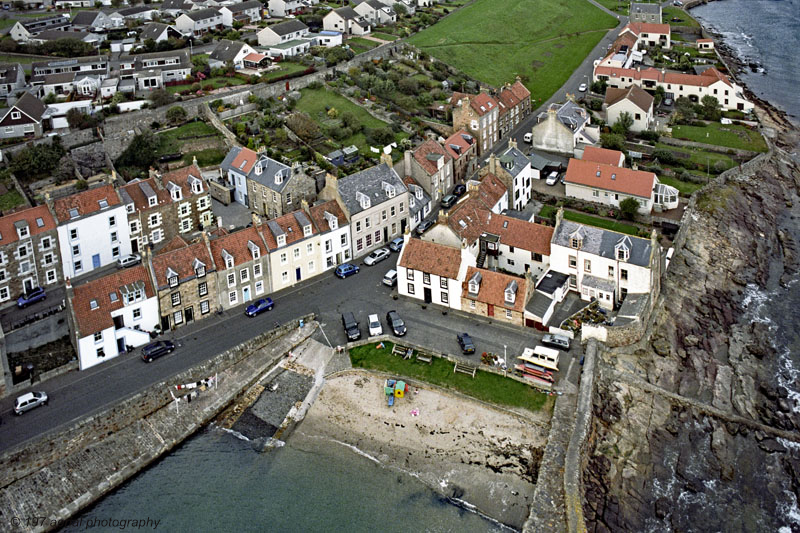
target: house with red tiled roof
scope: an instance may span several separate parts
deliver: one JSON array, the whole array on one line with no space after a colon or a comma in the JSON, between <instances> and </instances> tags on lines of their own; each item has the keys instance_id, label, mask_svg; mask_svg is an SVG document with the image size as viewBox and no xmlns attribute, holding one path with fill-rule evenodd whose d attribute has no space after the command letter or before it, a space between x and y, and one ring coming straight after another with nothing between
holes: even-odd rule
<instances>
[{"instance_id":1,"label":"house with red tiled roof","mask_svg":"<svg viewBox=\"0 0 800 533\"><path fill-rule=\"evenodd\" d=\"M698 51L703 52L709 52L714 50L714 43L713 39L707 38L697 39L696 44Z\"/></svg>"},{"instance_id":2,"label":"house with red tiled roof","mask_svg":"<svg viewBox=\"0 0 800 533\"><path fill-rule=\"evenodd\" d=\"M58 237L55 220L46 206L38 206L20 210L0 217L0 303L15 298L36 287L48 287L58 284L62 279L59 270L59 262Z\"/></svg>"},{"instance_id":3,"label":"house with red tiled roof","mask_svg":"<svg viewBox=\"0 0 800 533\"><path fill-rule=\"evenodd\" d=\"M176 237L157 253L151 257L145 252L145 258L157 293L161 317L160 322L161 329L165 331L208 317L218 303L218 289L216 272L217 268L210 251L208 236L204 231L201 239L191 244L186 244L180 237Z\"/></svg>"},{"instance_id":4,"label":"house with red tiled roof","mask_svg":"<svg viewBox=\"0 0 800 533\"><path fill-rule=\"evenodd\" d=\"M415 149L405 151L403 160L395 164L395 170L402 178L411 177L424 189L434 203L438 204L444 196L450 192L454 184L453 158L445 147L434 140L428 139Z\"/></svg>"},{"instance_id":5,"label":"house with red tiled roof","mask_svg":"<svg viewBox=\"0 0 800 533\"><path fill-rule=\"evenodd\" d=\"M71 339L78 355L80 369L84 370L113 358L129 349L135 348L150 342L150 332L155 330L159 324L159 308L155 290L146 266L138 265L133 267L113 272L97 279L73 287L67 282L68 315L71 328Z\"/></svg>"},{"instance_id":6,"label":"house with red tiled roof","mask_svg":"<svg viewBox=\"0 0 800 533\"><path fill-rule=\"evenodd\" d=\"M474 191L478 198L488 209L494 213L499 214L508 209L509 205L508 195L508 190L502 180L490 172L488 172L478 181L470 180L467 184L467 191Z\"/></svg>"},{"instance_id":7,"label":"house with red tiled roof","mask_svg":"<svg viewBox=\"0 0 800 533\"><path fill-rule=\"evenodd\" d=\"M463 284L461 310L467 312L486 317L490 317L499 321L524 326L524 316L525 306L530 296L533 283L525 277L519 277L471 266L467 269L465 282Z\"/></svg>"},{"instance_id":8,"label":"house with red tiled roof","mask_svg":"<svg viewBox=\"0 0 800 533\"><path fill-rule=\"evenodd\" d=\"M470 174L474 172L477 159L477 144L475 138L464 130L462 129L457 131L445 140L444 145L445 148L453 160L453 173L455 182L462 181Z\"/></svg>"},{"instance_id":9,"label":"house with red tiled roof","mask_svg":"<svg viewBox=\"0 0 800 533\"><path fill-rule=\"evenodd\" d=\"M57 229L63 274L65 278L73 278L114 262L121 257L131 253L130 229L126 207L122 202L118 193L112 185L105 184L78 193L48 201L58 224Z\"/></svg>"},{"instance_id":10,"label":"house with red tiled roof","mask_svg":"<svg viewBox=\"0 0 800 533\"><path fill-rule=\"evenodd\" d=\"M639 212L643 214L649 214L653 208L654 198L654 190L658 181L654 173L636 170L585 160L580 160L572 158L569 162L566 174L564 179L566 196L592 202L618 207L620 203L627 198L634 198L639 204Z\"/></svg>"},{"instance_id":11,"label":"house with red tiled roof","mask_svg":"<svg viewBox=\"0 0 800 533\"><path fill-rule=\"evenodd\" d=\"M492 148L499 138L499 117L500 107L496 100L487 93L480 93L476 95L465 95L458 93L461 98L455 101L456 95L451 99L453 103L453 126L455 130L464 129L477 140L477 153L479 157Z\"/></svg>"},{"instance_id":12,"label":"house with red tiled roof","mask_svg":"<svg viewBox=\"0 0 800 533\"><path fill-rule=\"evenodd\" d=\"M621 151L608 149L594 146L588 146L584 148L582 160L587 161L620 167L624 166L625 155Z\"/></svg>"},{"instance_id":13,"label":"house with red tiled roof","mask_svg":"<svg viewBox=\"0 0 800 533\"><path fill-rule=\"evenodd\" d=\"M305 201L302 205L303 209L309 217L320 233L320 238L323 260L323 269L328 270L351 260L351 241L350 224L346 214L339 202L335 199L309 206Z\"/></svg>"},{"instance_id":14,"label":"house with red tiled roof","mask_svg":"<svg viewBox=\"0 0 800 533\"><path fill-rule=\"evenodd\" d=\"M294 285L299 282L317 275L325 270L320 240L320 233L304 210L297 210L259 225L258 229L266 244L269 254L269 264L270 284L274 292Z\"/></svg>"},{"instance_id":15,"label":"house with red tiled roof","mask_svg":"<svg viewBox=\"0 0 800 533\"><path fill-rule=\"evenodd\" d=\"M269 273L269 253L265 242L261 234L256 228L258 221L254 215L254 226L223 235L210 240L209 244L216 270L219 304L224 309L229 309L261 297L271 292Z\"/></svg>"},{"instance_id":16,"label":"house with red tiled roof","mask_svg":"<svg viewBox=\"0 0 800 533\"><path fill-rule=\"evenodd\" d=\"M500 107L498 127L500 138L504 137L516 128L526 116L530 115L531 109L530 92L522 83L519 76L513 84L507 83L497 92L496 99Z\"/></svg>"},{"instance_id":17,"label":"house with red tiled roof","mask_svg":"<svg viewBox=\"0 0 800 533\"><path fill-rule=\"evenodd\" d=\"M457 247L411 238L407 233L404 237L405 242L399 254L397 262L397 280L398 294L419 300L453 309L461 309L461 287L468 267L475 265L475 257L464 247Z\"/></svg>"},{"instance_id":18,"label":"house with red tiled roof","mask_svg":"<svg viewBox=\"0 0 800 533\"><path fill-rule=\"evenodd\" d=\"M620 35L629 33L635 36L637 40L637 46L642 46L651 47L658 46L668 50L671 45L671 29L669 24L652 23L644 22L630 22L620 31Z\"/></svg>"}]
</instances>

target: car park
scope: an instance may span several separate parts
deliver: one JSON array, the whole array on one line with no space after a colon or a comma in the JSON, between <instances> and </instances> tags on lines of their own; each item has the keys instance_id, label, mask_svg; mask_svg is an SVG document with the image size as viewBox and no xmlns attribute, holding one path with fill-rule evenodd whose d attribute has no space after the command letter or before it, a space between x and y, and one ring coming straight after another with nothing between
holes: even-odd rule
<instances>
[{"instance_id":1,"label":"car park","mask_svg":"<svg viewBox=\"0 0 800 533\"><path fill-rule=\"evenodd\" d=\"M569 351L570 347L570 340L567 336L555 334L545 334L542 339L541 343L544 345L559 349L566 351Z\"/></svg>"},{"instance_id":2,"label":"car park","mask_svg":"<svg viewBox=\"0 0 800 533\"><path fill-rule=\"evenodd\" d=\"M391 269L387 271L383 278L382 283L390 287L394 287L397 283L397 272L395 269Z\"/></svg>"},{"instance_id":3,"label":"car park","mask_svg":"<svg viewBox=\"0 0 800 533\"><path fill-rule=\"evenodd\" d=\"M16 415L20 415L27 411L43 405L47 405L48 401L48 395L44 392L29 392L18 397L15 401L13 410Z\"/></svg>"},{"instance_id":4,"label":"car park","mask_svg":"<svg viewBox=\"0 0 800 533\"><path fill-rule=\"evenodd\" d=\"M433 222L429 220L422 220L418 225L415 230L418 235L422 235L423 233L433 225Z\"/></svg>"},{"instance_id":5,"label":"car park","mask_svg":"<svg viewBox=\"0 0 800 533\"><path fill-rule=\"evenodd\" d=\"M581 83L578 88L578 91L581 92L586 92L587 90L587 86L585 83Z\"/></svg>"},{"instance_id":6,"label":"car park","mask_svg":"<svg viewBox=\"0 0 800 533\"><path fill-rule=\"evenodd\" d=\"M546 183L549 186L555 185L558 181L558 172L554 171L547 176Z\"/></svg>"},{"instance_id":7,"label":"car park","mask_svg":"<svg viewBox=\"0 0 800 533\"><path fill-rule=\"evenodd\" d=\"M357 320L352 312L346 312L342 314L342 322L344 330L348 340L351 341L357 340L361 338L361 332Z\"/></svg>"},{"instance_id":8,"label":"car park","mask_svg":"<svg viewBox=\"0 0 800 533\"><path fill-rule=\"evenodd\" d=\"M130 254L120 257L117 261L117 266L120 268L124 268L136 265L141 262L141 256L138 254Z\"/></svg>"},{"instance_id":9,"label":"car park","mask_svg":"<svg viewBox=\"0 0 800 533\"><path fill-rule=\"evenodd\" d=\"M461 333L457 335L457 341L461 349L463 354L471 354L475 353L475 347L473 341L471 337L468 333Z\"/></svg>"},{"instance_id":10,"label":"car park","mask_svg":"<svg viewBox=\"0 0 800 533\"><path fill-rule=\"evenodd\" d=\"M387 313L387 322L393 334L397 336L402 336L406 334L407 330L406 326L404 322L399 315L395 310L392 310Z\"/></svg>"},{"instance_id":11,"label":"car park","mask_svg":"<svg viewBox=\"0 0 800 533\"><path fill-rule=\"evenodd\" d=\"M261 313L265 311L270 311L274 308L274 303L272 299L268 297L260 299L251 304L246 307L245 314L250 317L254 317Z\"/></svg>"},{"instance_id":12,"label":"car park","mask_svg":"<svg viewBox=\"0 0 800 533\"><path fill-rule=\"evenodd\" d=\"M368 321L369 335L372 336L382 335L382 327L379 318L377 314L370 314L368 317Z\"/></svg>"},{"instance_id":13,"label":"car park","mask_svg":"<svg viewBox=\"0 0 800 533\"><path fill-rule=\"evenodd\" d=\"M376 250L375 250L367 256L364 260L364 265L371 266L389 257L390 253L389 249L385 248L381 248Z\"/></svg>"},{"instance_id":14,"label":"car park","mask_svg":"<svg viewBox=\"0 0 800 533\"><path fill-rule=\"evenodd\" d=\"M155 359L172 352L175 348L175 344L168 340L164 341L158 341L145 345L142 351L142 359L148 363Z\"/></svg>"},{"instance_id":15,"label":"car park","mask_svg":"<svg viewBox=\"0 0 800 533\"><path fill-rule=\"evenodd\" d=\"M344 263L344 264L337 266L335 270L335 275L342 279L355 274L359 272L360 268L357 266L350 263Z\"/></svg>"},{"instance_id":16,"label":"car park","mask_svg":"<svg viewBox=\"0 0 800 533\"><path fill-rule=\"evenodd\" d=\"M395 252L399 252L401 251L404 244L404 239L401 237L399 237L394 239L390 242L388 246L391 251Z\"/></svg>"},{"instance_id":17,"label":"car park","mask_svg":"<svg viewBox=\"0 0 800 533\"><path fill-rule=\"evenodd\" d=\"M451 194L444 196L441 202L441 206L444 208L449 208L453 206L456 202L458 199L455 195Z\"/></svg>"},{"instance_id":18,"label":"car park","mask_svg":"<svg viewBox=\"0 0 800 533\"><path fill-rule=\"evenodd\" d=\"M44 289L40 287L36 287L27 291L17 299L17 304L19 308L23 308L27 306L42 300L46 299L46 294Z\"/></svg>"},{"instance_id":19,"label":"car park","mask_svg":"<svg viewBox=\"0 0 800 533\"><path fill-rule=\"evenodd\" d=\"M466 190L466 186L463 184L456 184L453 189L452 194L459 198L465 194Z\"/></svg>"}]
</instances>

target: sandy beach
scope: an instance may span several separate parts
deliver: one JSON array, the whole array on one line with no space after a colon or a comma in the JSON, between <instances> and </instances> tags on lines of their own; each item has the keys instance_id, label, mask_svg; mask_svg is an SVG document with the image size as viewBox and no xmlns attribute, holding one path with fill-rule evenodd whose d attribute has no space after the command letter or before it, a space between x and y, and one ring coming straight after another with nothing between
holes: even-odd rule
<instances>
[{"instance_id":1,"label":"sandy beach","mask_svg":"<svg viewBox=\"0 0 800 533\"><path fill-rule=\"evenodd\" d=\"M383 390L384 378L364 371L352 371L327 380L318 397L296 431L306 437L325 439L355 448L386 466L407 472L448 497L458 500L511 527L521 528L526 518L549 428L549 412L533 413L523 417L435 389L410 387L409 394L388 408Z\"/></svg>"}]
</instances>

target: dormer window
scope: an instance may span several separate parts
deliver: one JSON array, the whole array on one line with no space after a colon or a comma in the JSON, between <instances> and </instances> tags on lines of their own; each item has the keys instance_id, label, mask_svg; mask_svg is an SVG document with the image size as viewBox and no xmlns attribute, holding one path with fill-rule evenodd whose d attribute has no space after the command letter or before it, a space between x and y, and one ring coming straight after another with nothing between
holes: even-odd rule
<instances>
[{"instance_id":1,"label":"dormer window","mask_svg":"<svg viewBox=\"0 0 800 533\"><path fill-rule=\"evenodd\" d=\"M260 250L258 246L252 241L248 241L248 248L250 251L253 259L258 259L260 256Z\"/></svg>"},{"instance_id":2,"label":"dormer window","mask_svg":"<svg viewBox=\"0 0 800 533\"><path fill-rule=\"evenodd\" d=\"M286 245L286 239L285 235L279 235L277 238L277 244L280 248L281 247Z\"/></svg>"},{"instance_id":3,"label":"dormer window","mask_svg":"<svg viewBox=\"0 0 800 533\"><path fill-rule=\"evenodd\" d=\"M482 280L482 276L479 272L475 272L468 282L468 292L473 295L477 295L479 293L481 280Z\"/></svg>"},{"instance_id":4,"label":"dormer window","mask_svg":"<svg viewBox=\"0 0 800 533\"><path fill-rule=\"evenodd\" d=\"M193 268L198 278L205 276L206 270L204 263L202 263L199 259L195 258L193 262Z\"/></svg>"},{"instance_id":5,"label":"dormer window","mask_svg":"<svg viewBox=\"0 0 800 533\"><path fill-rule=\"evenodd\" d=\"M133 203L129 203L131 204L126 204L126 211L129 215L130 214L134 213L135 207Z\"/></svg>"},{"instance_id":6,"label":"dormer window","mask_svg":"<svg viewBox=\"0 0 800 533\"><path fill-rule=\"evenodd\" d=\"M182 191L180 187L176 183L169 181L168 188L170 192L171 197L173 201L180 201L182 198Z\"/></svg>"},{"instance_id":7,"label":"dormer window","mask_svg":"<svg viewBox=\"0 0 800 533\"><path fill-rule=\"evenodd\" d=\"M368 209L371 205L371 201L369 197L365 194L359 191L356 194L356 198L360 205L362 209Z\"/></svg>"},{"instance_id":8,"label":"dormer window","mask_svg":"<svg viewBox=\"0 0 800 533\"><path fill-rule=\"evenodd\" d=\"M396 194L396 191L394 185L384 181L382 181L381 185L383 190L385 191L387 197L390 198L394 198Z\"/></svg>"},{"instance_id":9,"label":"dormer window","mask_svg":"<svg viewBox=\"0 0 800 533\"><path fill-rule=\"evenodd\" d=\"M225 250L222 251L222 252L224 259L226 268L233 268L234 266L234 259L232 255Z\"/></svg>"},{"instance_id":10,"label":"dormer window","mask_svg":"<svg viewBox=\"0 0 800 533\"><path fill-rule=\"evenodd\" d=\"M29 234L29 229L27 225L25 225L17 228L19 238L21 239L29 237L30 233Z\"/></svg>"},{"instance_id":11,"label":"dormer window","mask_svg":"<svg viewBox=\"0 0 800 533\"><path fill-rule=\"evenodd\" d=\"M99 207L102 209L104 209L108 207L108 204L107 199L102 199L98 201Z\"/></svg>"},{"instance_id":12,"label":"dormer window","mask_svg":"<svg viewBox=\"0 0 800 533\"><path fill-rule=\"evenodd\" d=\"M511 281L507 286L504 291L505 303L513 305L515 301L518 285L516 281Z\"/></svg>"},{"instance_id":13,"label":"dormer window","mask_svg":"<svg viewBox=\"0 0 800 533\"><path fill-rule=\"evenodd\" d=\"M157 205L157 198L156 196L152 196L148 198L148 205L149 207L153 207Z\"/></svg>"},{"instance_id":14,"label":"dormer window","mask_svg":"<svg viewBox=\"0 0 800 533\"><path fill-rule=\"evenodd\" d=\"M338 228L338 221L337 217L330 213L326 211L323 214L323 215L328 224L330 229L334 230Z\"/></svg>"},{"instance_id":15,"label":"dormer window","mask_svg":"<svg viewBox=\"0 0 800 533\"><path fill-rule=\"evenodd\" d=\"M579 229L573 233L570 237L570 244L571 248L578 249L582 248L582 241L583 237Z\"/></svg>"},{"instance_id":16,"label":"dormer window","mask_svg":"<svg viewBox=\"0 0 800 533\"><path fill-rule=\"evenodd\" d=\"M617 260L622 261L628 261L629 257L630 257L631 241L629 237L623 237L615 246L615 256Z\"/></svg>"},{"instance_id":17,"label":"dormer window","mask_svg":"<svg viewBox=\"0 0 800 533\"><path fill-rule=\"evenodd\" d=\"M191 185L191 189L193 194L199 194L203 193L202 180L194 176L190 175L188 180Z\"/></svg>"},{"instance_id":18,"label":"dormer window","mask_svg":"<svg viewBox=\"0 0 800 533\"><path fill-rule=\"evenodd\" d=\"M261 175L263 171L263 166L261 162L262 161L258 161L255 166L254 169L254 173L257 175Z\"/></svg>"},{"instance_id":19,"label":"dormer window","mask_svg":"<svg viewBox=\"0 0 800 533\"><path fill-rule=\"evenodd\" d=\"M281 185L284 179L283 171L277 171L275 175L275 183L279 185L280 183Z\"/></svg>"},{"instance_id":20,"label":"dormer window","mask_svg":"<svg viewBox=\"0 0 800 533\"><path fill-rule=\"evenodd\" d=\"M170 268L168 268L167 273L167 278L169 287L173 288L178 286L178 274Z\"/></svg>"}]
</instances>

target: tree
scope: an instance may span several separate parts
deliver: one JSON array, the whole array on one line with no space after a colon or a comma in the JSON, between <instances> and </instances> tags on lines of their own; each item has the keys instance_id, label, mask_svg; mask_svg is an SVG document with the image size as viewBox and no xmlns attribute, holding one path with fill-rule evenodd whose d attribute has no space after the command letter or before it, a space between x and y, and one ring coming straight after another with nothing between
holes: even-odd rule
<instances>
[{"instance_id":1,"label":"tree","mask_svg":"<svg viewBox=\"0 0 800 533\"><path fill-rule=\"evenodd\" d=\"M621 135L614 133L604 133L600 135L601 146L604 148L613 149L617 150L624 151L625 147L625 138Z\"/></svg>"},{"instance_id":2,"label":"tree","mask_svg":"<svg viewBox=\"0 0 800 533\"><path fill-rule=\"evenodd\" d=\"M186 121L187 116L187 112L183 107L176 105L168 109L166 113L166 118L168 122L174 125L180 124Z\"/></svg>"},{"instance_id":3,"label":"tree","mask_svg":"<svg viewBox=\"0 0 800 533\"><path fill-rule=\"evenodd\" d=\"M419 81L411 77L407 77L400 80L397 85L398 89L403 93L409 95L416 95L419 91Z\"/></svg>"},{"instance_id":4,"label":"tree","mask_svg":"<svg viewBox=\"0 0 800 533\"><path fill-rule=\"evenodd\" d=\"M714 96L706 95L701 98L701 108L703 117L707 120L714 121L721 120L722 112L719 102Z\"/></svg>"},{"instance_id":5,"label":"tree","mask_svg":"<svg viewBox=\"0 0 800 533\"><path fill-rule=\"evenodd\" d=\"M361 131L362 127L361 122L355 114L351 112L346 112L341 115L342 126L349 128L352 131L357 133Z\"/></svg>"},{"instance_id":6,"label":"tree","mask_svg":"<svg viewBox=\"0 0 800 533\"><path fill-rule=\"evenodd\" d=\"M170 104L174 101L174 96L167 91L163 89L155 89L150 93L149 98L152 103L153 107L159 107Z\"/></svg>"},{"instance_id":7,"label":"tree","mask_svg":"<svg viewBox=\"0 0 800 533\"><path fill-rule=\"evenodd\" d=\"M365 133L367 142L371 145L382 146L390 144L394 141L394 134L390 127L380 127L378 128L366 128Z\"/></svg>"},{"instance_id":8,"label":"tree","mask_svg":"<svg viewBox=\"0 0 800 533\"><path fill-rule=\"evenodd\" d=\"M633 118L629 112L622 112L619 116L617 120L612 127L613 133L621 135L627 135L630 129L633 124Z\"/></svg>"},{"instance_id":9,"label":"tree","mask_svg":"<svg viewBox=\"0 0 800 533\"><path fill-rule=\"evenodd\" d=\"M319 126L306 114L301 112L295 112L286 119L286 123L289 128L304 141L309 142L317 138L320 132Z\"/></svg>"},{"instance_id":10,"label":"tree","mask_svg":"<svg viewBox=\"0 0 800 533\"><path fill-rule=\"evenodd\" d=\"M663 86L659 85L656 89L655 91L654 100L654 108L657 108L661 103L665 97L665 90Z\"/></svg>"},{"instance_id":11,"label":"tree","mask_svg":"<svg viewBox=\"0 0 800 533\"><path fill-rule=\"evenodd\" d=\"M404 5L399 3L395 3L392 7L392 8L395 12L399 18L404 16L408 13L407 9Z\"/></svg>"},{"instance_id":12,"label":"tree","mask_svg":"<svg viewBox=\"0 0 800 533\"><path fill-rule=\"evenodd\" d=\"M162 139L146 129L143 133L135 136L129 145L116 161L115 166L120 169L125 168L129 168L135 171L146 171L150 166L154 164L157 158L157 153L162 144Z\"/></svg>"},{"instance_id":13,"label":"tree","mask_svg":"<svg viewBox=\"0 0 800 533\"><path fill-rule=\"evenodd\" d=\"M620 202L619 206L621 214L625 219L630 220L634 220L639 208L639 203L635 198L629 197Z\"/></svg>"},{"instance_id":14,"label":"tree","mask_svg":"<svg viewBox=\"0 0 800 533\"><path fill-rule=\"evenodd\" d=\"M592 83L590 87L591 92L598 94L605 94L607 87L607 83L605 79L599 80Z\"/></svg>"},{"instance_id":15,"label":"tree","mask_svg":"<svg viewBox=\"0 0 800 533\"><path fill-rule=\"evenodd\" d=\"M688 98L684 97L679 97L675 102L676 121L692 121L695 117L694 105Z\"/></svg>"},{"instance_id":16,"label":"tree","mask_svg":"<svg viewBox=\"0 0 800 533\"><path fill-rule=\"evenodd\" d=\"M67 121L71 129L83 129L85 124L89 118L87 114L79 109L75 108L72 108L67 111L66 116Z\"/></svg>"},{"instance_id":17,"label":"tree","mask_svg":"<svg viewBox=\"0 0 800 533\"><path fill-rule=\"evenodd\" d=\"M333 119L337 118L339 113L337 109L335 107L331 107L327 112L327 116L332 119Z\"/></svg>"},{"instance_id":18,"label":"tree","mask_svg":"<svg viewBox=\"0 0 800 533\"><path fill-rule=\"evenodd\" d=\"M350 59L352 52L348 51L341 47L332 47L330 48L326 48L324 52L323 51L323 56L328 66L332 66L337 64L343 61Z\"/></svg>"}]
</instances>

